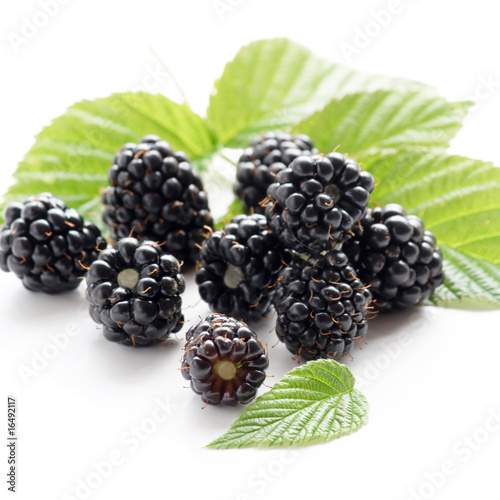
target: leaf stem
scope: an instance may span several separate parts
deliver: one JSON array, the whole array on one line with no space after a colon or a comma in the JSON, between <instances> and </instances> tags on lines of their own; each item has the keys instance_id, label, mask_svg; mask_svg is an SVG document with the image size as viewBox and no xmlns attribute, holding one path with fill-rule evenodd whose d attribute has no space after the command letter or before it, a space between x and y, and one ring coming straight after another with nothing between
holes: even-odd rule
<instances>
[{"instance_id":1,"label":"leaf stem","mask_svg":"<svg viewBox=\"0 0 500 500\"><path fill-rule=\"evenodd\" d=\"M183 99L183 103L189 106L189 103L187 97L182 88L177 80L174 75L164 61L153 47L151 45L150 51L160 64L167 73L177 89L181 95Z\"/></svg>"},{"instance_id":2,"label":"leaf stem","mask_svg":"<svg viewBox=\"0 0 500 500\"><path fill-rule=\"evenodd\" d=\"M223 153L219 152L220 157L222 158L229 163L236 167L237 167L238 164L225 155Z\"/></svg>"}]
</instances>

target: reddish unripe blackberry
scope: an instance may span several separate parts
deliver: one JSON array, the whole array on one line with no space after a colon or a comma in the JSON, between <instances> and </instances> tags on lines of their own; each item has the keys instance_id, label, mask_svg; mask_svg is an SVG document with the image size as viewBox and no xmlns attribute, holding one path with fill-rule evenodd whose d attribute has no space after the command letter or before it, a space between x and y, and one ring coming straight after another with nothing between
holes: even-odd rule
<instances>
[{"instance_id":1,"label":"reddish unripe blackberry","mask_svg":"<svg viewBox=\"0 0 500 500\"><path fill-rule=\"evenodd\" d=\"M293 135L281 132L268 132L254 138L249 147L243 153L239 159L236 176L235 193L244 201L245 205L251 212L264 214L266 207L259 204L266 198L267 187L275 181L276 175L285 168L298 156L305 155L318 154L309 137L303 134Z\"/></svg>"},{"instance_id":2,"label":"reddish unripe blackberry","mask_svg":"<svg viewBox=\"0 0 500 500\"><path fill-rule=\"evenodd\" d=\"M201 298L208 303L213 311L251 322L261 319L270 311L272 298L275 292L273 284L285 262L287 253L282 247L279 241L268 229L265 217L259 214L237 216L221 230L215 231L203 244L200 254L199 268L196 275L196 280Z\"/></svg>"},{"instance_id":3,"label":"reddish unripe blackberry","mask_svg":"<svg viewBox=\"0 0 500 500\"><path fill-rule=\"evenodd\" d=\"M194 392L201 395L203 402L212 405L235 405L239 403L246 404L255 398L258 389L265 379L269 361L261 342L257 340L255 332L244 323L233 318L218 314L212 314L196 325L190 328L186 335L186 342L181 369L183 376L189 381Z\"/></svg>"},{"instance_id":4,"label":"reddish unripe blackberry","mask_svg":"<svg viewBox=\"0 0 500 500\"><path fill-rule=\"evenodd\" d=\"M278 174L274 183L269 186L268 191L269 202L266 207L266 217L273 233L277 235L287 247L300 253L316 254L333 249L347 237L348 233L365 212L374 183L373 177L368 172L364 172L356 162L336 152L324 156L299 156L289 166Z\"/></svg>"},{"instance_id":5,"label":"reddish unripe blackberry","mask_svg":"<svg viewBox=\"0 0 500 500\"><path fill-rule=\"evenodd\" d=\"M90 314L95 322L104 326L103 333L107 340L130 346L142 346L165 341L171 333L176 333L182 328L183 320L181 309L182 302L181 295L185 289L185 281L181 273L179 263L174 256L163 253L159 245L146 241L141 243L136 238L124 238L118 242L116 249L110 248L102 251L98 259L90 266L87 276L87 288L86 295L90 308Z\"/></svg>"},{"instance_id":6,"label":"reddish unripe blackberry","mask_svg":"<svg viewBox=\"0 0 500 500\"><path fill-rule=\"evenodd\" d=\"M367 211L354 231L354 236L348 240L344 246L344 250L363 281L371 286L375 309L381 312L405 308L419 303L428 299L437 287L443 283L444 277L441 252L436 245L436 239L430 231L426 231L422 220L416 216L407 214L402 206L395 204L390 204Z\"/></svg>"},{"instance_id":7,"label":"reddish unripe blackberry","mask_svg":"<svg viewBox=\"0 0 500 500\"><path fill-rule=\"evenodd\" d=\"M348 265L347 256L340 251L334 250L318 257L310 257L306 260L299 255L295 255L289 266L284 268L276 283L276 294L273 300L277 313L276 330L279 340L285 343L286 347L302 361L307 361L320 358L338 359L344 354L349 354L354 346L354 341L365 337L367 333L367 321L370 317L372 308L371 303L372 297L370 291L356 276L352 267Z\"/></svg>"},{"instance_id":8,"label":"reddish unripe blackberry","mask_svg":"<svg viewBox=\"0 0 500 500\"><path fill-rule=\"evenodd\" d=\"M181 151L175 152L169 144L156 136L145 136L139 144L129 143L125 144L116 155L108 174L110 185L103 191L102 200L105 208L103 216L104 222L110 227L111 237L116 241L127 236L132 235L140 240L149 240L164 243L164 251L187 263L193 263L197 260L199 253L198 247L204 239L213 222L208 206L208 200L198 173L192 166L186 154Z\"/></svg>"},{"instance_id":9,"label":"reddish unripe blackberry","mask_svg":"<svg viewBox=\"0 0 500 500\"><path fill-rule=\"evenodd\" d=\"M5 223L1 231L0 244L0 268L6 272L11 271L19 277L28 290L50 293L58 293L75 289L81 283L89 265L96 259L100 251L106 247L105 241L101 236L99 229L92 223L84 221L77 211L67 207L65 203L48 192L28 198L21 203L15 202L8 204L4 212Z\"/></svg>"}]
</instances>

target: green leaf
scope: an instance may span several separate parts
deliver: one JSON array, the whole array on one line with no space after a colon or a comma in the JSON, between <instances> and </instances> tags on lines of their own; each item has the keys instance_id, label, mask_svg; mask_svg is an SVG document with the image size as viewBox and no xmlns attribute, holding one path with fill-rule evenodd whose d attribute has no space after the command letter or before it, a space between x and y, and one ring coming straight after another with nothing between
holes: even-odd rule
<instances>
[{"instance_id":1,"label":"green leaf","mask_svg":"<svg viewBox=\"0 0 500 500\"><path fill-rule=\"evenodd\" d=\"M378 181L371 200L381 205L393 202L403 205L407 211L420 217L424 222L426 228L434 233L444 254L446 279L444 286L435 294L434 301L441 305L470 305L474 301L490 302L500 306L500 169L489 163L459 156L453 156L421 149L410 149L391 153L368 155L361 159L363 167L371 172Z\"/></svg>"},{"instance_id":2,"label":"green leaf","mask_svg":"<svg viewBox=\"0 0 500 500\"><path fill-rule=\"evenodd\" d=\"M319 360L310 362L291 371L269 391L261 396L243 411L228 432L207 446L218 449L252 447L283 447L307 445L332 440L356 431L368 421L368 404L365 398L354 386L354 378L348 368L332 360Z\"/></svg>"},{"instance_id":3,"label":"green leaf","mask_svg":"<svg viewBox=\"0 0 500 500\"><path fill-rule=\"evenodd\" d=\"M393 149L416 146L447 148L450 141L461 127L461 123L472 103L466 102L449 103L443 98L423 90L380 90L372 93L362 92L348 95L332 101L321 111L317 112L294 127L294 132L307 134L311 137L315 145L320 151L329 152L340 146L339 150L354 157L357 153L374 149Z\"/></svg>"},{"instance_id":4,"label":"green leaf","mask_svg":"<svg viewBox=\"0 0 500 500\"><path fill-rule=\"evenodd\" d=\"M500 266L484 260L478 259L440 243L440 247L444 255L444 267L446 278L444 284L436 290L431 300L436 305L456 307L458 305L467 308L481 309L491 307L500 308Z\"/></svg>"},{"instance_id":5,"label":"green leaf","mask_svg":"<svg viewBox=\"0 0 500 500\"><path fill-rule=\"evenodd\" d=\"M244 204L242 200L238 198L235 198L228 208L226 212L222 217L217 220L215 225L215 229L220 229L227 224L231 222L232 218L240 214L244 214L248 213L248 211Z\"/></svg>"},{"instance_id":6,"label":"green leaf","mask_svg":"<svg viewBox=\"0 0 500 500\"><path fill-rule=\"evenodd\" d=\"M204 119L192 112L188 106L175 103L163 96L139 92L135 93L119 93L92 101L85 100L75 104L41 131L31 149L20 163L14 175L15 182L9 189L3 200L2 207L10 201L23 199L27 196L47 191L62 199L80 212L82 216L99 221L99 189L107 184L107 172L114 155L125 142L138 142L143 135L154 134L171 143L174 149L184 151L192 158L202 160L217 148L214 136Z\"/></svg>"},{"instance_id":7,"label":"green leaf","mask_svg":"<svg viewBox=\"0 0 500 500\"><path fill-rule=\"evenodd\" d=\"M334 97L339 98L353 92L370 92L384 88L410 88L430 91L430 88L420 83L384 76L367 74L316 56L306 48L288 39L273 39L256 41L242 48L231 62L227 64L220 79L215 82L215 86L207 112L207 116L222 144L234 147L245 147L248 143L251 135L267 130L279 128L285 129L326 105Z\"/></svg>"}]
</instances>

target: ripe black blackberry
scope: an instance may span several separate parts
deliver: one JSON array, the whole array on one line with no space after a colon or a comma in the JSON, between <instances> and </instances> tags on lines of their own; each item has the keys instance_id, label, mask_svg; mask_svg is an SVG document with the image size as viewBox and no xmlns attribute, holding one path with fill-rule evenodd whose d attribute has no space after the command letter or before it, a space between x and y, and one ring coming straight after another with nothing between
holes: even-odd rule
<instances>
[{"instance_id":1,"label":"ripe black blackberry","mask_svg":"<svg viewBox=\"0 0 500 500\"><path fill-rule=\"evenodd\" d=\"M442 253L436 245L436 239L430 231L425 231L424 224L417 216L407 215L403 207L394 203L368 210L354 231L354 236L345 243L344 250L363 281L369 285L374 297L375 309L382 312L409 307L428 299L437 287L443 283Z\"/></svg>"},{"instance_id":2,"label":"ripe black blackberry","mask_svg":"<svg viewBox=\"0 0 500 500\"><path fill-rule=\"evenodd\" d=\"M235 194L244 201L247 208L254 213L264 214L266 208L258 204L266 197L267 188L275 181L276 175L285 168L298 156L305 155L318 154L309 137L303 134L293 135L281 132L268 132L255 138L241 156L238 163L235 188Z\"/></svg>"},{"instance_id":3,"label":"ripe black blackberry","mask_svg":"<svg viewBox=\"0 0 500 500\"><path fill-rule=\"evenodd\" d=\"M269 201L266 206L266 216L271 229L283 242L289 248L305 254L316 254L333 249L344 240L357 221L365 212L374 184L373 177L368 172L364 172L356 162L334 151L324 156L299 156L286 168L277 175L276 181L268 187Z\"/></svg>"},{"instance_id":4,"label":"ripe black blackberry","mask_svg":"<svg viewBox=\"0 0 500 500\"><path fill-rule=\"evenodd\" d=\"M112 238L116 241L132 234L140 240L149 240L165 243L164 251L187 263L193 263L197 260L199 253L198 245L204 240L208 227L212 227L213 222L208 206L208 200L198 173L191 165L188 156L182 151L175 152L169 144L156 136L152 135L143 138L139 144L126 143L116 155L108 174L110 184L102 193L102 201L105 207L103 220L110 228Z\"/></svg>"},{"instance_id":5,"label":"ripe black blackberry","mask_svg":"<svg viewBox=\"0 0 500 500\"><path fill-rule=\"evenodd\" d=\"M273 300L277 313L276 331L279 339L284 342L289 351L297 355L300 361L307 361L320 358L338 359L341 355L350 353L354 346L354 341L366 337L372 297L368 288L355 276L354 269L348 265L347 257L342 251L332 250L319 257L310 257L306 260L296 254L289 266L284 268L276 283L276 294Z\"/></svg>"},{"instance_id":6,"label":"ripe black blackberry","mask_svg":"<svg viewBox=\"0 0 500 500\"><path fill-rule=\"evenodd\" d=\"M118 242L116 249L110 248L101 252L99 259L92 263L87 274L87 289L86 296L90 306L90 315L96 323L104 325L104 332L105 339L125 345L142 346L166 340L170 334L179 331L183 324L183 316L181 310L182 301L181 296L185 289L185 281L181 273L179 263L175 257L164 253L156 243L145 241L141 243L136 238L124 238Z\"/></svg>"},{"instance_id":7,"label":"ripe black blackberry","mask_svg":"<svg viewBox=\"0 0 500 500\"><path fill-rule=\"evenodd\" d=\"M77 288L84 276L88 267L106 246L105 240L101 237L99 229L92 223L84 221L77 211L67 207L65 203L48 192L28 198L21 203L15 202L8 204L4 212L5 223L1 230L0 247L0 268L6 272L11 271L19 277L28 290L50 293L59 293Z\"/></svg>"},{"instance_id":8,"label":"ripe black blackberry","mask_svg":"<svg viewBox=\"0 0 500 500\"><path fill-rule=\"evenodd\" d=\"M201 395L203 402L212 405L235 405L239 403L246 404L255 398L257 390L267 377L265 372L269 365L268 358L260 341L258 341L255 332L244 323L232 318L219 314L211 314L198 324L194 326L187 332L181 371L184 377L189 381L194 392Z\"/></svg>"},{"instance_id":9,"label":"ripe black blackberry","mask_svg":"<svg viewBox=\"0 0 500 500\"><path fill-rule=\"evenodd\" d=\"M238 215L221 230L215 231L203 244L200 254L200 262L196 277L201 298L211 306L211 310L251 322L261 319L270 311L272 298L275 292L272 286L283 265L286 252L267 226L265 216L258 214L248 215Z\"/></svg>"}]
</instances>

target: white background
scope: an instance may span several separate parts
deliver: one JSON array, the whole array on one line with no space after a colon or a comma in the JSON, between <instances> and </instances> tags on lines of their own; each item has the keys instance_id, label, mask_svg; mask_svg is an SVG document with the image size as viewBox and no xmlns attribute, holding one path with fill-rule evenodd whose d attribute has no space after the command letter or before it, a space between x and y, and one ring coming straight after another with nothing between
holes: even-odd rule
<instances>
[{"instance_id":1,"label":"white background","mask_svg":"<svg viewBox=\"0 0 500 500\"><path fill-rule=\"evenodd\" d=\"M107 343L88 317L82 290L56 298L27 292L13 275L0 275L0 399L0 437L6 433L6 395L18 397L19 468L17 497L21 499L109 498L256 499L274 498L419 499L499 499L500 427L500 327L500 312L423 308L373 321L368 341L346 361L371 404L370 423L356 434L330 443L291 451L271 450L210 451L202 447L225 431L237 415L238 409L206 408L186 386L178 371L182 340L175 339L158 348L137 350ZM305 44L320 55L362 69L420 80L437 87L450 100L474 98L479 101L452 146L453 152L500 163L499 136L500 124L499 11L491 0L464 2L425 0L400 0L398 11L382 24L377 13L389 7L389 0L371 2L224 0L225 12L216 9L213 1L69 1L24 44L14 48L11 39L42 10L38 1L2 2L0 9L0 117L1 157L0 191L5 192L16 164L31 145L35 134L74 101L144 87L144 78L158 66L148 47L153 46L169 66L196 111L204 113L212 83L241 45L255 39L285 36ZM296 365L282 344L270 349L272 383ZM186 319L191 324L209 311L191 284L184 299ZM0 446L0 497L9 499L5 480L7 448ZM371 33L364 47L347 59L342 43L354 45L366 28ZM163 78L153 90L177 100L181 98L169 78ZM271 320L257 331L269 347L276 342ZM119 464L96 473L95 465L111 459L120 456ZM37 373L23 379L19 371L34 364ZM168 419L160 406L170 400Z\"/></svg>"}]
</instances>

